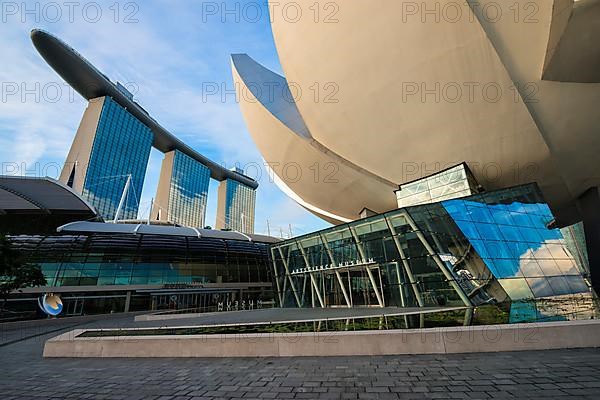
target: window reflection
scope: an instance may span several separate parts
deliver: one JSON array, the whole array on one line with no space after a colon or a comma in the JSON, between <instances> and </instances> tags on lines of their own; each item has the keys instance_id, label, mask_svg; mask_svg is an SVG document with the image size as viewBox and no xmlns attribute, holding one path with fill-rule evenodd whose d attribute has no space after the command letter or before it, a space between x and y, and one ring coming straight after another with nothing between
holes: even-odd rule
<instances>
[{"instance_id":1,"label":"window reflection","mask_svg":"<svg viewBox=\"0 0 600 400\"><path fill-rule=\"evenodd\" d=\"M73 236L61 236L39 237L36 246L30 246L23 236L11 238L12 245L30 262L39 264L50 286L162 285L167 284L218 283L242 283L261 282L268 286L271 280L271 268L269 264L268 244L254 242L243 242L243 245L235 241L210 238L167 237L152 235L118 235L90 234L85 241ZM60 243L70 243L62 248Z\"/></svg>"},{"instance_id":2,"label":"window reflection","mask_svg":"<svg viewBox=\"0 0 600 400\"><path fill-rule=\"evenodd\" d=\"M368 271L372 274L385 305L412 306L461 305L467 301L472 305L585 292L591 290L580 273L560 231L546 226L553 218L534 184L521 187L474 195L466 198L410 207L339 226L273 245L274 271L280 277L278 289L285 306L295 307L299 305L290 291L293 283L299 298L306 299L300 306L321 306L315 291L322 290L324 306L345 306L347 301L336 275L340 274L349 301L373 306L379 304ZM432 188L421 183L401 191L406 199ZM316 289L310 282L311 275L317 283Z\"/></svg>"},{"instance_id":3,"label":"window reflection","mask_svg":"<svg viewBox=\"0 0 600 400\"><path fill-rule=\"evenodd\" d=\"M514 296L524 296L543 297L564 294L567 287L575 293L588 290L587 285L577 270L575 261L567 247L559 229L549 229L545 226L552 218L547 205L538 203L529 204L516 201L510 202L502 196L503 205L495 201L489 193L485 197L487 203L475 202L469 199L444 201L444 206L464 234L471 242L478 253L512 299L527 298ZM556 285L551 285L545 277L559 277L565 274L574 274L573 280L580 280L579 284L570 287L565 279L556 279ZM483 207L488 208L496 223L503 223L494 228L484 222L486 214L480 211ZM523 289L523 281L512 284L506 278L513 278L524 275L526 284L532 285L529 291ZM539 199L536 190L530 189L530 198ZM469 220L466 215L473 217ZM501 238L497 233L501 231Z\"/></svg>"}]
</instances>

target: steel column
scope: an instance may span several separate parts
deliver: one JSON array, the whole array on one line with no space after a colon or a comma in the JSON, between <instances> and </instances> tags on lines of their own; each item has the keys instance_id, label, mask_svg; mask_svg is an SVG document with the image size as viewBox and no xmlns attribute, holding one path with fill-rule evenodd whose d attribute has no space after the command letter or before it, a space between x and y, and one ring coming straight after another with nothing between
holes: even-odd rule
<instances>
[{"instance_id":1,"label":"steel column","mask_svg":"<svg viewBox=\"0 0 600 400\"><path fill-rule=\"evenodd\" d=\"M317 295L317 297L321 306L321 308L325 308L325 304L324 302L316 281L313 275L313 273L309 273L310 278L314 289Z\"/></svg>"},{"instance_id":2,"label":"steel column","mask_svg":"<svg viewBox=\"0 0 600 400\"><path fill-rule=\"evenodd\" d=\"M290 273L288 265L288 261L286 260L280 247L278 249L283 261L285 270L286 270L286 276L289 281L293 293L297 303L298 307L302 308L302 305L299 298L293 281Z\"/></svg>"},{"instance_id":3,"label":"steel column","mask_svg":"<svg viewBox=\"0 0 600 400\"><path fill-rule=\"evenodd\" d=\"M344 297L348 307L352 307L352 305L347 292L341 276L338 270L335 270L335 273L341 288Z\"/></svg>"},{"instance_id":4,"label":"steel column","mask_svg":"<svg viewBox=\"0 0 600 400\"><path fill-rule=\"evenodd\" d=\"M278 295L280 302L280 307L283 307L283 293L280 285L276 262L275 255L273 248L270 249L271 253L274 271L274 275L275 277L278 294Z\"/></svg>"},{"instance_id":5,"label":"steel column","mask_svg":"<svg viewBox=\"0 0 600 400\"><path fill-rule=\"evenodd\" d=\"M371 270L367 264L365 267L372 285L380 307L385 307L385 303L383 297L379 291L374 278ZM357 251L358 251L362 260L366 265L367 259L364 250L361 245L358 237L353 227L349 227L349 229L357 247Z\"/></svg>"},{"instance_id":6,"label":"steel column","mask_svg":"<svg viewBox=\"0 0 600 400\"><path fill-rule=\"evenodd\" d=\"M326 239L322 233L319 235L328 255L333 267L337 268L338 265L333 256L333 254ZM339 283L344 297L348 307L352 307L349 297L338 270L336 269L335 273Z\"/></svg>"},{"instance_id":7,"label":"steel column","mask_svg":"<svg viewBox=\"0 0 600 400\"><path fill-rule=\"evenodd\" d=\"M439 254L435 252L423 234L418 228L416 224L412 218L408 213L404 212L403 215L406 217L409 224L430 255L434 260L438 267L443 273L452 286L459 295L461 299L466 306L472 306L471 302L460 286L458 284L455 279L450 273L439 256Z\"/></svg>"},{"instance_id":8,"label":"steel column","mask_svg":"<svg viewBox=\"0 0 600 400\"><path fill-rule=\"evenodd\" d=\"M396 233L395 229L387 217L384 217L390 231L393 239L398 251L406 273L409 280L419 307L424 307L424 303L417 283L415 279L411 269Z\"/></svg>"}]
</instances>

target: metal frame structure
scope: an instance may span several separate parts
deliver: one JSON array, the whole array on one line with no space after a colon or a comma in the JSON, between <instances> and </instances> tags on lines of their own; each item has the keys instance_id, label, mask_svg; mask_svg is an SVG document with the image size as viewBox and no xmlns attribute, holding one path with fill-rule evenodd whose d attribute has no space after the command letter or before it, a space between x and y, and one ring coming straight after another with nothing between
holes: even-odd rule
<instances>
[{"instance_id":1,"label":"metal frame structure","mask_svg":"<svg viewBox=\"0 0 600 400\"><path fill-rule=\"evenodd\" d=\"M341 273L353 270L365 271L371 284L370 288L378 301L378 306L382 308L386 306L382 291L380 275L379 284L372 270L379 269L379 265L367 257L364 249L354 227L350 226L349 230L354 244L363 264L340 265L336 260L325 235L321 232L317 235L326 252L331 263L330 266L321 268L311 267L306 251L301 240L296 240L295 244L302 255L306 268L299 270L291 271L289 265L289 252L286 256L281 247L271 248L271 252L275 278L280 304L284 302L283 296L289 283L297 306L303 307L307 289L304 283L300 293L297 288L291 276L303 275L305 280L310 279L311 297L312 304L314 308L317 300L321 308L327 307L324 288L320 287L316 277L320 274L330 274L334 275L344 298L347 307L353 307L353 301L348 289L344 283ZM399 263L395 262L398 280L398 284L402 305L406 306L403 286L410 286L420 308L425 306L422 296L418 287L419 283L414 277L411 267L399 241L398 236L388 216L383 216L400 256L405 273L409 278L409 282L403 282L401 278ZM444 274L447 280L457 292L465 306L472 306L468 296L457 283L445 266L439 255L435 252L432 246L411 217L406 211L398 214L404 218L437 265ZM284 266L285 274L282 291L281 280L276 263L275 250L279 253Z\"/></svg>"},{"instance_id":2,"label":"metal frame structure","mask_svg":"<svg viewBox=\"0 0 600 400\"><path fill-rule=\"evenodd\" d=\"M490 302L549 297L588 292L589 286L559 229L547 226L553 217L537 186L532 184L492 192L478 193L464 198L398 209L272 245L272 266L275 272L280 305L301 307L410 306L422 307L447 305L474 306Z\"/></svg>"}]
</instances>

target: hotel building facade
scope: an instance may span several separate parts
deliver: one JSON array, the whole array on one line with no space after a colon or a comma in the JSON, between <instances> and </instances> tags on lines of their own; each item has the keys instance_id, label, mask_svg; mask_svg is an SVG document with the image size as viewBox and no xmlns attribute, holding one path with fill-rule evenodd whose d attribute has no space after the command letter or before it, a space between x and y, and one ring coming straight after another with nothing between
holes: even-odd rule
<instances>
[{"instance_id":1,"label":"hotel building facade","mask_svg":"<svg viewBox=\"0 0 600 400\"><path fill-rule=\"evenodd\" d=\"M258 185L256 181L240 172L227 169L195 151L175 137L150 116L148 112L135 101L133 95L121 84L112 82L77 52L59 39L42 30L33 30L31 36L35 47L52 68L89 102L59 180L79 193L94 206L105 220L136 219L151 148L155 148L165 154L160 175L156 198L150 212L150 219L172 224L200 228L208 225L205 220L209 181L214 179L228 188L226 195L220 196L218 208L224 210L222 217L228 222L216 224L225 229L239 229L246 233L254 233L255 193Z\"/></svg>"},{"instance_id":2,"label":"hotel building facade","mask_svg":"<svg viewBox=\"0 0 600 400\"><path fill-rule=\"evenodd\" d=\"M234 180L228 179L223 181L219 184L218 193L217 223L216 229L232 230L244 233L252 233L254 225L254 212L256 200L256 192L250 187Z\"/></svg>"}]
</instances>

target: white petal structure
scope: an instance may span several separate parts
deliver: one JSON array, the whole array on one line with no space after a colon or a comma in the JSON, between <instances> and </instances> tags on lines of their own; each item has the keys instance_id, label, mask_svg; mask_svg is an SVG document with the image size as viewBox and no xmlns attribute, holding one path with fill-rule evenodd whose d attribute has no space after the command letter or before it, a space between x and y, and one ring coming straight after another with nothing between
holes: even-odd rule
<instances>
[{"instance_id":1,"label":"white petal structure","mask_svg":"<svg viewBox=\"0 0 600 400\"><path fill-rule=\"evenodd\" d=\"M271 3L271 18L274 35L285 78L269 71L245 55L233 56L234 77L239 87L241 107L250 132L266 161L289 167L273 170L296 196L320 211L346 219L356 219L363 208L378 212L395 208L394 192L402 184L466 161L478 181L489 190L537 181L554 212L563 225L581 219L574 202L586 190L600 185L600 111L600 0L522 0L508 1L480 0L476 2L379 0L357 1L278 0ZM292 174L291 163L300 164L303 178ZM331 168L334 183L327 179L326 165Z\"/></svg>"},{"instance_id":2,"label":"white petal structure","mask_svg":"<svg viewBox=\"0 0 600 400\"><path fill-rule=\"evenodd\" d=\"M320 217L334 223L348 222L357 218L361 210L365 207L377 212L383 212L393 208L396 202L394 191L398 188L395 184L370 173L337 155L314 139L298 111L285 79L263 67L246 55L232 55L235 82L238 89L242 109L249 126L254 126L253 137L270 168L279 179L280 184L296 194L295 200ZM365 203L365 196L370 199Z\"/></svg>"}]
</instances>

